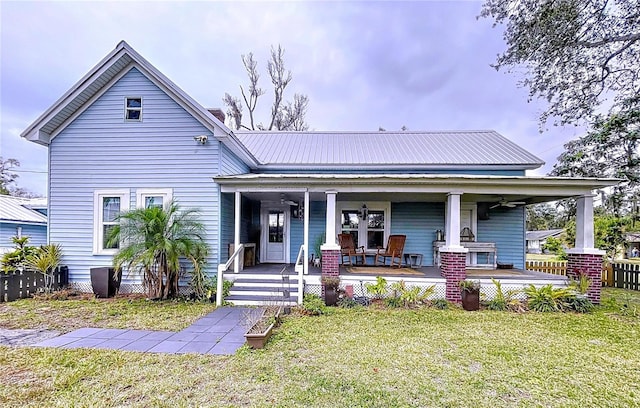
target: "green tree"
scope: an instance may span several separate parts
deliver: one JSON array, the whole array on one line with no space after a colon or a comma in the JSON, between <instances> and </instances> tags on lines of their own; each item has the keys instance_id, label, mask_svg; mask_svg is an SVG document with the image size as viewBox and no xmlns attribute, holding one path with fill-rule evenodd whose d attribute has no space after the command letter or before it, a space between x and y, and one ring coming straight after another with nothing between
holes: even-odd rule
<instances>
[{"instance_id":1,"label":"green tree","mask_svg":"<svg viewBox=\"0 0 640 408\"><path fill-rule=\"evenodd\" d=\"M594 243L595 247L606 251L608 259L614 260L624 246L625 240L625 235L630 229L630 217L617 217L605 214L599 214L594 217ZM571 221L567 226L565 232L565 242L571 246L575 243L576 228L575 221Z\"/></svg>"},{"instance_id":2,"label":"green tree","mask_svg":"<svg viewBox=\"0 0 640 408\"><path fill-rule=\"evenodd\" d=\"M594 113L602 107L611 106L615 112L626 100L638 97L640 90L640 0L567 0L557 1L485 0L480 16L493 19L496 25L504 26L504 38L507 48L497 59L494 68L526 73L520 84L529 89L530 99L543 97L548 103L548 107L541 115L541 125L551 118L557 118L560 124L590 121Z\"/></svg>"},{"instance_id":3,"label":"green tree","mask_svg":"<svg viewBox=\"0 0 640 408\"><path fill-rule=\"evenodd\" d=\"M149 297L165 299L177 296L179 292L178 282L182 275L181 260L189 262L196 273L201 271L208 249L204 239L205 233L204 225L198 220L197 210L189 209L182 211L176 202L172 201L163 208L157 207L137 209L122 213L117 217L119 224L111 230L108 239L109 246L119 242L123 244L114 257L113 261L115 268L124 268L130 272L139 273L143 276L143 282Z\"/></svg>"},{"instance_id":4,"label":"green tree","mask_svg":"<svg viewBox=\"0 0 640 408\"><path fill-rule=\"evenodd\" d=\"M603 191L603 204L607 210L617 217L628 214L633 210L632 205L640 196L640 98L624 103L622 111L612 114L609 118L597 117L594 123L593 129L584 136L578 139L565 144L565 150L559 158L550 174L555 176L584 177L609 177L621 179L621 183L612 188L611 193L607 194Z\"/></svg>"},{"instance_id":5,"label":"green tree","mask_svg":"<svg viewBox=\"0 0 640 408\"><path fill-rule=\"evenodd\" d=\"M526 226L528 231L546 230L551 229L564 228L564 227L568 220L568 214L560 204L553 205L548 203L542 203L538 204L532 205L526 207Z\"/></svg>"},{"instance_id":6,"label":"green tree","mask_svg":"<svg viewBox=\"0 0 640 408\"><path fill-rule=\"evenodd\" d=\"M305 118L309 101L307 95L295 93L292 101L284 101L284 94L287 87L293 78L291 72L285 68L284 59L284 50L279 44L277 48L271 47L271 57L267 64L267 68L273 87L273 93L274 97L271 109L269 121L267 125L257 121L255 117L258 99L267 92L258 85L260 76L257 66L257 62L251 52L246 55L242 55L242 61L249 79L249 86L245 89L242 85L240 88L242 99L232 96L226 92L223 101L227 108L227 114L232 122L232 126L236 129L259 130L288 130L303 131L309 129ZM248 111L249 123L243 123L243 111L245 107Z\"/></svg>"},{"instance_id":7,"label":"green tree","mask_svg":"<svg viewBox=\"0 0 640 408\"><path fill-rule=\"evenodd\" d=\"M10 195L16 181L19 176L15 173L14 169L20 166L20 162L18 160L11 158L5 160L1 155L0 158L0 194Z\"/></svg>"}]
</instances>

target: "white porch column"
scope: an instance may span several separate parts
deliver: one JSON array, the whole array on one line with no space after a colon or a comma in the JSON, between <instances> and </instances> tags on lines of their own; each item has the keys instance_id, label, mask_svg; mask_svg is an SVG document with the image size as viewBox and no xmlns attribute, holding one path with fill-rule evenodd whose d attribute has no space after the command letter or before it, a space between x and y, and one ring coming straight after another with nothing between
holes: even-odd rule
<instances>
[{"instance_id":1,"label":"white porch column","mask_svg":"<svg viewBox=\"0 0 640 408\"><path fill-rule=\"evenodd\" d=\"M321 246L321 250L335 250L341 248L337 245L336 236L336 198L337 192L333 191L327 191L326 194L327 199L326 202L326 213L325 244Z\"/></svg>"},{"instance_id":2,"label":"white porch column","mask_svg":"<svg viewBox=\"0 0 640 408\"><path fill-rule=\"evenodd\" d=\"M303 239L304 249L303 270L305 275L308 274L309 260L309 221L310 209L309 192L305 190L304 197L304 235Z\"/></svg>"},{"instance_id":3,"label":"white porch column","mask_svg":"<svg viewBox=\"0 0 640 408\"><path fill-rule=\"evenodd\" d=\"M234 251L238 249L240 244L240 237L241 215L241 194L238 190L235 193L235 201L234 232ZM234 272L236 273L240 272L240 259L238 254L234 261Z\"/></svg>"},{"instance_id":4,"label":"white porch column","mask_svg":"<svg viewBox=\"0 0 640 408\"><path fill-rule=\"evenodd\" d=\"M575 249L589 249L594 248L594 232L593 209L593 195L586 195L577 199L576 218L576 226Z\"/></svg>"},{"instance_id":5,"label":"white porch column","mask_svg":"<svg viewBox=\"0 0 640 408\"><path fill-rule=\"evenodd\" d=\"M460 241L460 198L463 192L450 192L447 197L445 228L445 248L461 248Z\"/></svg>"}]
</instances>

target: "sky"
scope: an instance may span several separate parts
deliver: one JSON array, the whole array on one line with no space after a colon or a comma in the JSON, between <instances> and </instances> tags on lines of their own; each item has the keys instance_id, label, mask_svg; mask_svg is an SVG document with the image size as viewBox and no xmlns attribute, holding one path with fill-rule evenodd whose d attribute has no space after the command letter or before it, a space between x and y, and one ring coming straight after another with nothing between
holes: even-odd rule
<instances>
[{"instance_id":1,"label":"sky","mask_svg":"<svg viewBox=\"0 0 640 408\"><path fill-rule=\"evenodd\" d=\"M253 51L262 73L261 84L268 92L259 101L258 119L266 123L272 95L266 66L271 46L281 45L285 50L285 63L294 75L285 95L289 100L294 92L307 94L310 100L307 118L311 130L398 130L404 126L411 130L495 130L544 160L548 164L528 174L547 174L563 150L563 144L582 135L581 128L546 126L541 134L538 119L545 106L544 101L528 101L528 90L517 86L523 74L498 71L489 66L504 49L503 28L486 19L478 19L482 1L314 2L66 2L0 1L0 156L20 160L18 186L46 196L47 148L22 139L19 135L37 118L123 40L204 107L223 107L224 92L239 96L239 86L248 83L240 56Z\"/></svg>"}]
</instances>

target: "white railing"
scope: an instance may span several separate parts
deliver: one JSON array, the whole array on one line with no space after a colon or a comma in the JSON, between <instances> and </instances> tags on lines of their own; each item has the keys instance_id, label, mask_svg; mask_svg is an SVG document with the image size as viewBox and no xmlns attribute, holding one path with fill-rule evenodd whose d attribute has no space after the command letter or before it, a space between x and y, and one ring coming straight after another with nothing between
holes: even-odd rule
<instances>
[{"instance_id":1,"label":"white railing","mask_svg":"<svg viewBox=\"0 0 640 408\"><path fill-rule=\"evenodd\" d=\"M298 304L302 304L303 298L303 292L304 288L303 275L305 267L305 262L307 262L307 253L305 245L301 245L298 255L296 259L294 270L298 273Z\"/></svg>"},{"instance_id":2,"label":"white railing","mask_svg":"<svg viewBox=\"0 0 640 408\"><path fill-rule=\"evenodd\" d=\"M238 258L239 254L244 254L244 245L240 244L235 250L233 254L229 258L225 264L219 264L218 267L217 278L216 301L216 306L221 306L223 301L223 279L224 271L225 273L236 259L242 260L244 258ZM235 263L236 273L239 272L239 268L238 263Z\"/></svg>"}]
</instances>

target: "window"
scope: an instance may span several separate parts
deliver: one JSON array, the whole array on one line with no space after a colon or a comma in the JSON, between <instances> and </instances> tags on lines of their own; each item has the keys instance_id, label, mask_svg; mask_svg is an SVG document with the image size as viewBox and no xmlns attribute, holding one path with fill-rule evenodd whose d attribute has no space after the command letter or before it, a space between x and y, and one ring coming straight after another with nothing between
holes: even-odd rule
<instances>
[{"instance_id":1,"label":"window","mask_svg":"<svg viewBox=\"0 0 640 408\"><path fill-rule=\"evenodd\" d=\"M111 190L107 191L96 191L94 194L94 254L114 254L119 247L119 243L114 243L109 246L108 239L109 234L117 224L116 218L120 212L129 210L129 190Z\"/></svg>"},{"instance_id":2,"label":"window","mask_svg":"<svg viewBox=\"0 0 640 408\"><path fill-rule=\"evenodd\" d=\"M136 192L136 208L147 208L156 207L161 208L172 200L172 189L138 189Z\"/></svg>"},{"instance_id":3,"label":"window","mask_svg":"<svg viewBox=\"0 0 640 408\"><path fill-rule=\"evenodd\" d=\"M357 246L364 246L366 250L371 251L386 245L386 240L390 232L390 203L386 202L365 202L367 209L367 213L365 218L361 219L361 209L364 202L338 202L337 207L338 221L337 230L338 232L351 234Z\"/></svg>"},{"instance_id":4,"label":"window","mask_svg":"<svg viewBox=\"0 0 640 408\"><path fill-rule=\"evenodd\" d=\"M268 219L269 231L268 237L269 243L280 243L284 242L284 218L285 214L281 211L270 211L268 215Z\"/></svg>"},{"instance_id":5,"label":"window","mask_svg":"<svg viewBox=\"0 0 640 408\"><path fill-rule=\"evenodd\" d=\"M125 121L142 121L142 97L126 97L125 100Z\"/></svg>"}]
</instances>

